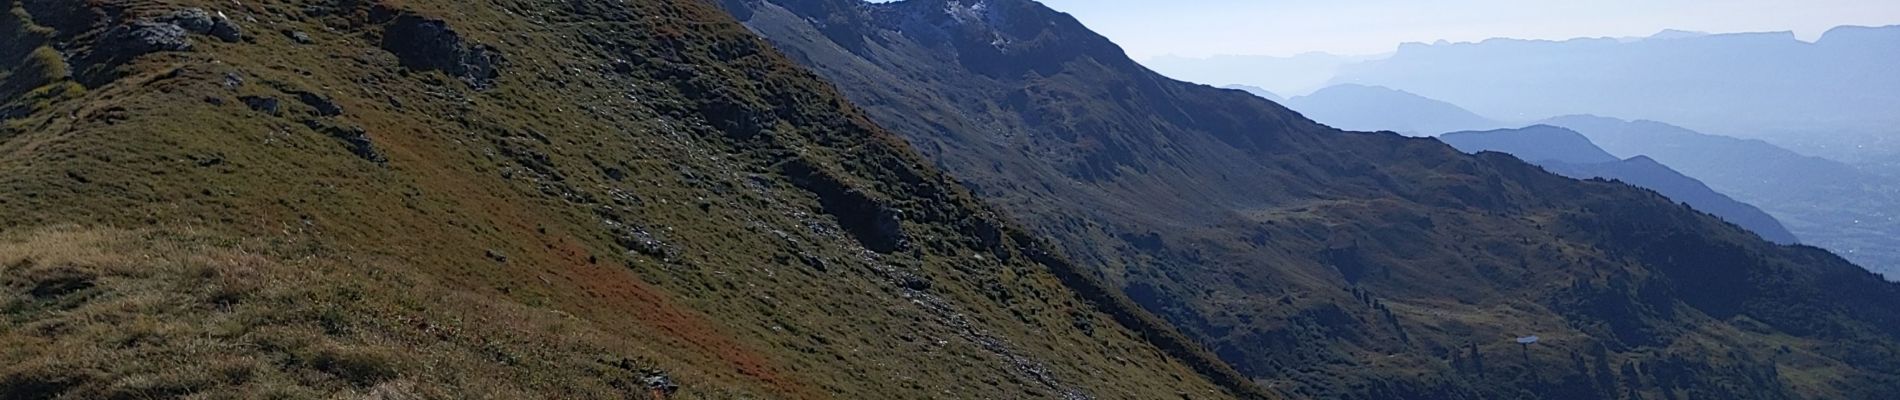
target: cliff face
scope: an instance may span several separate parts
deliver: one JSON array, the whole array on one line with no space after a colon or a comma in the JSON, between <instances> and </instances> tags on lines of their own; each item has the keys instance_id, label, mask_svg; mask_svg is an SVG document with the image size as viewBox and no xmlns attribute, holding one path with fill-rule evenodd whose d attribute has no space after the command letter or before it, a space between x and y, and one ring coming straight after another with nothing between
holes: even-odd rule
<instances>
[{"instance_id":1,"label":"cliff face","mask_svg":"<svg viewBox=\"0 0 1900 400\"><path fill-rule=\"evenodd\" d=\"M238 397L764 398L1214 398L1255 395L1223 365L989 212L817 78L792 64L715 7L692 1L282 1L0 0L0 155L0 314L0 398Z\"/></svg>"},{"instance_id":2,"label":"cliff face","mask_svg":"<svg viewBox=\"0 0 1900 400\"><path fill-rule=\"evenodd\" d=\"M1030 225L1142 305L1172 321L1244 373L1296 398L1621 398L1625 397L1822 398L1895 392L1892 363L1856 354L1894 352L1900 315L1881 305L1900 295L1894 286L1822 250L1779 246L1650 192L1617 183L1566 179L1502 154L1465 155L1434 140L1332 130L1249 94L1167 80L1140 67L1068 16L1022 0L960 1L918 0L879 4L840 0L725 1L724 5L780 49L837 84L877 122L895 131L978 194ZM1515 337L1541 336L1536 345L1520 346ZM1826 360L1796 368L1794 360Z\"/></svg>"}]
</instances>

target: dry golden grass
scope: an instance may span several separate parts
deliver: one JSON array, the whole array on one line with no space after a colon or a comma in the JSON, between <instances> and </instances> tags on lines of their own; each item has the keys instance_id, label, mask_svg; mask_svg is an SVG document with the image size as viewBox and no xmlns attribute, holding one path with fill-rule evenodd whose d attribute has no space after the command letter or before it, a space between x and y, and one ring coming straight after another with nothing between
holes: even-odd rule
<instances>
[{"instance_id":1,"label":"dry golden grass","mask_svg":"<svg viewBox=\"0 0 1900 400\"><path fill-rule=\"evenodd\" d=\"M341 261L283 243L217 240L191 234L145 232L66 226L7 234L0 242L0 371L0 398L326 398L641 398L647 395L642 379L654 373L654 363L621 356L651 352L558 312L499 302L490 297L444 289L439 284L374 261ZM742 396L715 388L680 393L680 398Z\"/></svg>"}]
</instances>

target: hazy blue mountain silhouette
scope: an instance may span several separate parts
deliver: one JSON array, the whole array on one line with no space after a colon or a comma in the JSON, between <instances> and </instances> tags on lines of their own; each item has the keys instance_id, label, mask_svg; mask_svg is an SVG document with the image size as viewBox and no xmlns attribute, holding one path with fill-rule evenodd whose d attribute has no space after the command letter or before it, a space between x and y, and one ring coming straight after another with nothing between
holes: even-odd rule
<instances>
[{"instance_id":1,"label":"hazy blue mountain silhouette","mask_svg":"<svg viewBox=\"0 0 1900 400\"><path fill-rule=\"evenodd\" d=\"M1829 248L1867 268L1892 277L1900 277L1900 222L1895 214L1900 211L1900 180L1890 175L1872 174L1849 164L1800 154L1763 141L1712 135L1655 121L1631 121L1595 116L1563 116L1543 122L1575 130L1614 155L1626 157L1644 154L1739 200L1758 206L1781 221L1806 243Z\"/></svg>"},{"instance_id":2,"label":"hazy blue mountain silhouette","mask_svg":"<svg viewBox=\"0 0 1900 400\"><path fill-rule=\"evenodd\" d=\"M1523 128L1482 131L1468 131L1445 133L1439 139L1465 152L1494 151L1511 154L1521 159L1535 163L1554 161L1573 164L1592 164L1617 162L1622 160L1597 146L1583 135L1565 128L1541 124Z\"/></svg>"},{"instance_id":3,"label":"hazy blue mountain silhouette","mask_svg":"<svg viewBox=\"0 0 1900 400\"><path fill-rule=\"evenodd\" d=\"M1425 136L1444 132L1498 128L1505 125L1452 104L1404 91L1383 87L1348 84L1329 86L1309 95L1288 99L1284 104L1312 119L1342 129L1364 131L1391 131L1414 136Z\"/></svg>"},{"instance_id":4,"label":"hazy blue mountain silhouette","mask_svg":"<svg viewBox=\"0 0 1900 400\"><path fill-rule=\"evenodd\" d=\"M1705 32L1670 29L1666 29L1658 33L1649 37L1649 39L1677 39L1696 38L1710 35Z\"/></svg>"},{"instance_id":5,"label":"hazy blue mountain silhouette","mask_svg":"<svg viewBox=\"0 0 1900 400\"><path fill-rule=\"evenodd\" d=\"M1900 154L1883 156L1860 164L1863 169L1892 178L1900 179Z\"/></svg>"},{"instance_id":6,"label":"hazy blue mountain silhouette","mask_svg":"<svg viewBox=\"0 0 1900 400\"><path fill-rule=\"evenodd\" d=\"M1559 41L1492 39L1476 43L1404 44L1392 57L1343 67L1335 82L1387 86L1458 104L1480 114L1511 120L1531 120L1559 115L1582 114L1665 121L1699 130L1789 142L1800 140L1818 142L1799 146L1843 152L1865 151L1867 138L1893 135L1900 120L1900 74L1893 69L1900 64L1900 27L1837 27L1810 44L1787 32L1724 34L1670 32L1643 39L1594 38Z\"/></svg>"},{"instance_id":7,"label":"hazy blue mountain silhouette","mask_svg":"<svg viewBox=\"0 0 1900 400\"><path fill-rule=\"evenodd\" d=\"M1441 140L1463 151L1474 153L1488 151L1508 153L1562 175L1580 179L1600 178L1614 180L1653 190L1673 200L1684 203L1752 231L1768 240L1784 244L1798 243L1798 238L1779 221L1759 208L1736 200L1647 156L1620 159L1592 143L1583 135L1565 128L1547 125L1536 125L1526 128L1446 133L1440 136Z\"/></svg>"},{"instance_id":8,"label":"hazy blue mountain silhouette","mask_svg":"<svg viewBox=\"0 0 1900 400\"><path fill-rule=\"evenodd\" d=\"M1169 77L1187 81L1214 84L1242 84L1259 87L1284 95L1308 93L1323 87L1334 77L1343 66L1384 56L1350 56L1314 52L1288 57L1249 55L1220 55L1204 57L1159 56L1143 61L1143 65Z\"/></svg>"},{"instance_id":9,"label":"hazy blue mountain silhouette","mask_svg":"<svg viewBox=\"0 0 1900 400\"><path fill-rule=\"evenodd\" d=\"M1225 85L1221 88L1245 91L1253 95L1275 102L1285 104L1286 98L1269 90L1255 86L1238 84Z\"/></svg>"}]
</instances>

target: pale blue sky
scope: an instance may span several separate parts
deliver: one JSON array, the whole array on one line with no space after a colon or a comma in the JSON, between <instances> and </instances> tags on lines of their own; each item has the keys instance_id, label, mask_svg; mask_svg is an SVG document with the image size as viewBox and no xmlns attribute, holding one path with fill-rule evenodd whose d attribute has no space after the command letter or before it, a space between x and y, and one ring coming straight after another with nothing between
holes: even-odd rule
<instances>
[{"instance_id":1,"label":"pale blue sky","mask_svg":"<svg viewBox=\"0 0 1900 400\"><path fill-rule=\"evenodd\" d=\"M1315 51L1343 54L1373 54L1391 51L1401 42L1474 41L1494 37L1538 39L1647 36L1667 28L1711 32L1793 31L1808 41L1837 25L1900 25L1900 0L1294 0L1040 0L1051 7L1069 13L1122 46L1137 60L1168 54L1196 57L1219 54L1286 55Z\"/></svg>"}]
</instances>

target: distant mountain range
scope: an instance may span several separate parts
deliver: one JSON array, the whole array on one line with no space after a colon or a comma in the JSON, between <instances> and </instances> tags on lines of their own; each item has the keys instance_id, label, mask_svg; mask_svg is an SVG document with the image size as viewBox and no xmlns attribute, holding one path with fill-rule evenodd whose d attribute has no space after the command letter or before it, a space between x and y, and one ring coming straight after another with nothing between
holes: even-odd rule
<instances>
[{"instance_id":1,"label":"distant mountain range","mask_svg":"<svg viewBox=\"0 0 1900 400\"><path fill-rule=\"evenodd\" d=\"M1553 172L1579 179L1601 178L1615 180L1656 191L1672 199L1717 216L1755 232L1768 240L1785 244L1798 243L1798 238L1773 217L1754 206L1737 201L1712 189L1703 183L1680 173L1647 156L1620 159L1590 142L1585 136L1569 129L1547 125L1537 125L1524 128L1446 133L1439 139L1465 152L1495 151L1510 154L1544 167Z\"/></svg>"},{"instance_id":2,"label":"distant mountain range","mask_svg":"<svg viewBox=\"0 0 1900 400\"><path fill-rule=\"evenodd\" d=\"M1474 113L1456 105L1407 92L1384 87L1348 84L1327 87L1311 94L1284 100L1283 104L1317 121L1341 129L1361 131L1391 131L1412 136L1427 136L1445 132L1499 128L1507 125Z\"/></svg>"},{"instance_id":3,"label":"distant mountain range","mask_svg":"<svg viewBox=\"0 0 1900 400\"><path fill-rule=\"evenodd\" d=\"M1890 155L1863 162L1859 164L1864 170L1900 180L1900 155Z\"/></svg>"},{"instance_id":4,"label":"distant mountain range","mask_svg":"<svg viewBox=\"0 0 1900 400\"><path fill-rule=\"evenodd\" d=\"M1900 163L1872 161L1853 164L1798 153L1765 141L1706 134L1650 120L1633 122L1594 116L1565 116L1541 122L1576 130L1585 137L1556 147L1542 143L1522 143L1507 151L1533 162L1567 158L1569 164L1593 164L1647 156L1701 183L1691 184L1673 179L1646 180L1657 185L1642 185L1631 175L1622 180L1660 191L1674 199L1707 198L1697 208L1705 211L1730 210L1724 218L1751 228L1770 240L1786 243L1798 237L1807 243L1835 250L1871 270L1900 278L1900 225L1894 210L1900 210ZM1341 84L1281 103L1319 122L1344 129L1371 131L1387 130L1417 136L1446 132L1494 129L1504 124L1478 115L1455 104L1396 89L1349 84ZM1613 176L1608 173L1667 175L1625 162L1624 168L1612 171L1543 165L1569 176ZM1714 196L1691 193L1704 184L1751 207L1714 206L1726 202ZM1770 224L1748 211L1757 206L1781 222ZM1784 226L1795 234L1782 237L1773 226ZM1681 187L1669 192L1662 188Z\"/></svg>"},{"instance_id":5,"label":"distant mountain range","mask_svg":"<svg viewBox=\"0 0 1900 400\"><path fill-rule=\"evenodd\" d=\"M1900 73L1894 72L1900 58L1900 26L1876 27L1847 26L1831 30L1814 42L1800 41L1791 32L1717 34L1670 32L1643 39L1594 38L1559 41L1493 39L1475 43L1404 44L1391 57L1342 67L1333 82L1386 86L1457 104L1484 115L1513 120L1530 120L1568 114L1590 114L1632 119L1666 121L1698 130L1765 139L1843 157L1870 150L1871 138L1892 137L1900 118Z\"/></svg>"},{"instance_id":6,"label":"distant mountain range","mask_svg":"<svg viewBox=\"0 0 1900 400\"><path fill-rule=\"evenodd\" d=\"M1159 56L1144 60L1142 64L1166 76L1187 81L1215 84L1241 84L1264 88L1275 93L1289 95L1310 93L1329 84L1343 66L1379 58L1386 55L1351 56L1315 52L1286 57L1249 55L1220 55L1204 57Z\"/></svg>"},{"instance_id":7,"label":"distant mountain range","mask_svg":"<svg viewBox=\"0 0 1900 400\"><path fill-rule=\"evenodd\" d=\"M1278 94L1272 92L1266 89L1255 86L1236 84L1232 84L1221 87L1227 89L1240 90L1277 103L1283 103L1287 100Z\"/></svg>"},{"instance_id":8,"label":"distant mountain range","mask_svg":"<svg viewBox=\"0 0 1900 400\"><path fill-rule=\"evenodd\" d=\"M1595 164L1619 162L1624 160L1598 147L1583 135L1564 128L1548 125L1534 125L1525 128L1454 132L1441 134L1439 139L1463 151L1470 152L1490 151L1503 152L1534 163L1555 162L1570 164Z\"/></svg>"},{"instance_id":9,"label":"distant mountain range","mask_svg":"<svg viewBox=\"0 0 1900 400\"><path fill-rule=\"evenodd\" d=\"M1869 269L1900 279L1900 180L1892 175L1871 173L1845 163L1797 153L1763 141L1706 134L1677 126L1651 121L1632 121L1592 116L1564 116L1544 122L1575 130L1612 154L1626 158L1643 154L1704 182L1716 190L1759 207L1778 218L1806 243L1829 248Z\"/></svg>"}]
</instances>

